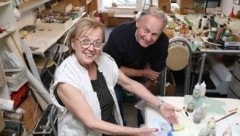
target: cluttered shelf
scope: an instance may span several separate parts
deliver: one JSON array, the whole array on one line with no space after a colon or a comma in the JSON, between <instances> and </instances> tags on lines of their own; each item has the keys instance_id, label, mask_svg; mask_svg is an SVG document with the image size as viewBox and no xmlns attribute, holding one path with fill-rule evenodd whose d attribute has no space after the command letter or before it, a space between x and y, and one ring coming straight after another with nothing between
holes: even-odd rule
<instances>
[{"instance_id":1,"label":"cluttered shelf","mask_svg":"<svg viewBox=\"0 0 240 136\"><path fill-rule=\"evenodd\" d=\"M208 66L209 78L215 89L208 89L208 92L221 94L225 95L229 93L229 85L231 88L232 76L231 69L228 69L228 66L224 65L221 61L222 56L237 56L232 58L234 59L239 58L240 50L240 31L236 28L240 28L239 24L240 20L236 18L227 17L221 14L218 8L217 11L213 10L207 13L193 13L185 15L177 14L168 14L169 22L165 31L169 38L178 37L183 37L191 42L192 55L199 57L197 59L198 66L194 66L194 68L190 71L194 73L195 76L195 71L198 77L198 83L202 82L206 78L202 78L205 72L205 67ZM187 80L192 80L191 78ZM190 92L192 90L190 87ZM201 55L194 55L199 54Z\"/></svg>"}]
</instances>

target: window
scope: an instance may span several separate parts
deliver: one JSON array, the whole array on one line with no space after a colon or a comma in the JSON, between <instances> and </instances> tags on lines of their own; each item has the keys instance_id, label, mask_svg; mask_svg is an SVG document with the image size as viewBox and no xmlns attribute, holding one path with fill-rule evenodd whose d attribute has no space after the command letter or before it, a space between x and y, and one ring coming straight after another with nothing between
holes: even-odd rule
<instances>
[{"instance_id":1,"label":"window","mask_svg":"<svg viewBox=\"0 0 240 136\"><path fill-rule=\"evenodd\" d=\"M156 6L157 6L158 0L113 0L111 1L106 0L102 0L102 5L105 7L111 7L112 5L112 3L114 3L118 6L136 6L137 2L138 2L142 3L141 2L146 5L149 6L150 2L151 1L152 1L153 5Z\"/></svg>"}]
</instances>

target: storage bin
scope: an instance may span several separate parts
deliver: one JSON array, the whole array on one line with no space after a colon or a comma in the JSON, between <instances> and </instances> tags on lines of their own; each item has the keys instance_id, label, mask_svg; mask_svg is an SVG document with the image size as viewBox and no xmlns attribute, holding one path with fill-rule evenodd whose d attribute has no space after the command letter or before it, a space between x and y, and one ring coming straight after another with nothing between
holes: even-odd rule
<instances>
[{"instance_id":1,"label":"storage bin","mask_svg":"<svg viewBox=\"0 0 240 136\"><path fill-rule=\"evenodd\" d=\"M6 77L6 79L9 91L12 92L18 91L23 85L24 84L28 81L26 73L26 70L24 69L20 70L22 71L16 72L7 72L5 73Z\"/></svg>"}]
</instances>

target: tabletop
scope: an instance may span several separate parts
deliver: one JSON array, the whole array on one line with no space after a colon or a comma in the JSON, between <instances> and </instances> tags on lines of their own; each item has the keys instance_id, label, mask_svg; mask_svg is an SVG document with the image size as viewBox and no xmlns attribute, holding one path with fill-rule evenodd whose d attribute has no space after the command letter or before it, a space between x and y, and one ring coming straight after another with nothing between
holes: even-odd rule
<instances>
[{"instance_id":1,"label":"tabletop","mask_svg":"<svg viewBox=\"0 0 240 136\"><path fill-rule=\"evenodd\" d=\"M240 102L238 99L224 98L213 98L204 97L200 98L196 105L195 110L204 102L206 106L205 107L206 114L199 124L194 123L193 120L193 115L195 111L191 113L188 112L188 117L184 111L178 112L177 113L178 118L179 120L179 124L183 125L185 129L178 131L172 132L173 136L198 136L198 135L201 130L206 128L207 124L211 118L218 120L229 114L233 112L237 112L236 113L221 120L217 122L216 123L216 136L222 136L225 129L230 126L232 130L232 136L239 136L240 132ZM170 125L162 118L162 117L158 112L158 111L150 106L146 106L144 110L145 122L145 126L148 127L157 127L160 129ZM184 97L161 97L164 101L182 109L182 108L187 106L187 102L190 98L191 100L191 95L187 95ZM167 135L167 134L164 129L163 130L156 134L156 136L160 136L159 135L163 136Z\"/></svg>"}]
</instances>

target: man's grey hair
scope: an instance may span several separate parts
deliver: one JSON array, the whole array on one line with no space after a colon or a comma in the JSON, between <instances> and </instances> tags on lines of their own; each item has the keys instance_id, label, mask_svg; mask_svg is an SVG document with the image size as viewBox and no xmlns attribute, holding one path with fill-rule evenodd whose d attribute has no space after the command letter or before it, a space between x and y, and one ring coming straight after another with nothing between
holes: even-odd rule
<instances>
[{"instance_id":1,"label":"man's grey hair","mask_svg":"<svg viewBox=\"0 0 240 136\"><path fill-rule=\"evenodd\" d=\"M168 23L168 19L165 12L164 11L159 9L160 8L155 7L152 7L148 8L142 11L138 17L136 21L141 21L142 18L146 15L151 15L156 17L162 19L162 20L164 24L163 27L164 25L163 29L165 29Z\"/></svg>"}]
</instances>

